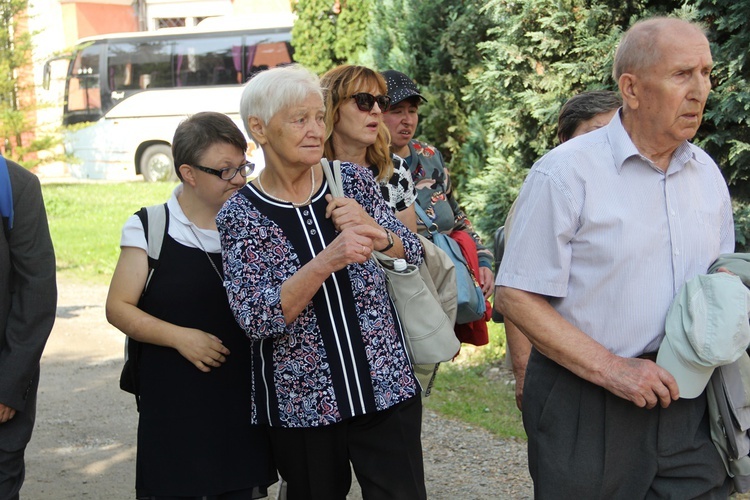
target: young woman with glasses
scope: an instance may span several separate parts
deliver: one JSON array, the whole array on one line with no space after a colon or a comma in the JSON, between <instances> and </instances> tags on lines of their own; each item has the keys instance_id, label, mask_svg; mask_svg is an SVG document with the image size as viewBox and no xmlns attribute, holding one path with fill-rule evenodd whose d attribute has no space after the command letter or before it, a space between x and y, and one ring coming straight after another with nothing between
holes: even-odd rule
<instances>
[{"instance_id":1,"label":"young woman with glasses","mask_svg":"<svg viewBox=\"0 0 750 500\"><path fill-rule=\"evenodd\" d=\"M136 498L141 499L185 499L246 500L267 497L267 487L277 479L266 428L250 425L252 356L249 342L235 321L224 289L219 237L215 217L226 200L244 185L254 166L245 160L246 138L229 117L215 112L197 113L178 125L172 147L176 172L181 181L168 201L168 231L163 242L157 266L144 293L149 270L145 229L137 216L132 216L122 228L121 253L110 286L106 307L108 321L139 344L137 367L140 397L136 470Z\"/></svg>"},{"instance_id":2,"label":"young woman with glasses","mask_svg":"<svg viewBox=\"0 0 750 500\"><path fill-rule=\"evenodd\" d=\"M325 156L330 160L348 161L369 168L380 185L384 197L399 218L411 231L417 231L416 214L413 204L416 199L416 191L408 167L400 157L390 154L390 134L383 122L383 114L390 104L385 81L379 73L363 66L343 65L329 71L322 76L321 83L324 91L326 112L325 117L327 139L325 145Z\"/></svg>"}]
</instances>

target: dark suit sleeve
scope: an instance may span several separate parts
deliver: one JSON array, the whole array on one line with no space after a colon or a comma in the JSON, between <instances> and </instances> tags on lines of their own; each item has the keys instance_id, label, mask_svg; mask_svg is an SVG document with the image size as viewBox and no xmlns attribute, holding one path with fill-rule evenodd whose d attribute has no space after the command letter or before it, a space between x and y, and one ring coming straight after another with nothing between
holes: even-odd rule
<instances>
[{"instance_id":1,"label":"dark suit sleeve","mask_svg":"<svg viewBox=\"0 0 750 500\"><path fill-rule=\"evenodd\" d=\"M35 379L38 375L40 359L55 319L57 296L55 269L55 256L50 236L40 183L37 177L19 166L8 162L13 194L15 218L8 242L11 269L9 282L0 285L9 289L9 307L5 329L0 336L0 402L18 411L24 411L29 393L35 387Z\"/></svg>"}]
</instances>

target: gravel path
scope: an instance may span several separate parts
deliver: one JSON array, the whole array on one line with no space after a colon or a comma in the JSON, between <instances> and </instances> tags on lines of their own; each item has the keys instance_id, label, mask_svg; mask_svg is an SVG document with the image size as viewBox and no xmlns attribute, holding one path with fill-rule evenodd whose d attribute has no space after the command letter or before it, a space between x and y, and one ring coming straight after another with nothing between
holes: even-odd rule
<instances>
[{"instance_id":1,"label":"gravel path","mask_svg":"<svg viewBox=\"0 0 750 500\"><path fill-rule=\"evenodd\" d=\"M119 390L117 383L123 351L123 335L105 322L103 305L106 294L105 286L87 286L60 281L57 320L42 360L42 375L36 428L27 452L27 477L21 498L31 500L90 499L133 499L135 448L137 417L133 397ZM519 499L532 498L531 482L527 473L525 442L495 439L490 433L459 422L442 418L428 409L424 416L423 440L428 497L432 499ZM358 488L354 484L349 499L361 499Z\"/></svg>"}]
</instances>

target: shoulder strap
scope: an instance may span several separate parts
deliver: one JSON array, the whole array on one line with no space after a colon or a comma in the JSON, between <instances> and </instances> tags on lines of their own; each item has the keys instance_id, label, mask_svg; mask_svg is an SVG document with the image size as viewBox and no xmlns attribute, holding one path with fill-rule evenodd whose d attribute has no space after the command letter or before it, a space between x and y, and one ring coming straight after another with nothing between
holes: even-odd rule
<instances>
[{"instance_id":1,"label":"shoulder strap","mask_svg":"<svg viewBox=\"0 0 750 500\"><path fill-rule=\"evenodd\" d=\"M169 221L169 212L167 203L160 205L154 205L141 208L136 214L139 218L143 226L147 244L147 249L149 268L149 272L143 292L144 294L147 289L154 272L158 267L160 254L165 237L168 233Z\"/></svg>"},{"instance_id":2,"label":"shoulder strap","mask_svg":"<svg viewBox=\"0 0 750 500\"><path fill-rule=\"evenodd\" d=\"M9 239L11 229L13 225L14 213L13 205L12 188L6 161L4 157L0 156L0 215L2 218L3 226L3 230L5 234L6 240Z\"/></svg>"},{"instance_id":3,"label":"shoulder strap","mask_svg":"<svg viewBox=\"0 0 750 500\"><path fill-rule=\"evenodd\" d=\"M321 164L331 192L334 197L344 197L343 187L340 168L340 160L334 160L332 167L326 158L321 158Z\"/></svg>"},{"instance_id":4,"label":"shoulder strap","mask_svg":"<svg viewBox=\"0 0 750 500\"><path fill-rule=\"evenodd\" d=\"M417 217L421 220L430 236L438 231L436 224L431 220L419 203L416 199L414 203L413 203Z\"/></svg>"}]
</instances>

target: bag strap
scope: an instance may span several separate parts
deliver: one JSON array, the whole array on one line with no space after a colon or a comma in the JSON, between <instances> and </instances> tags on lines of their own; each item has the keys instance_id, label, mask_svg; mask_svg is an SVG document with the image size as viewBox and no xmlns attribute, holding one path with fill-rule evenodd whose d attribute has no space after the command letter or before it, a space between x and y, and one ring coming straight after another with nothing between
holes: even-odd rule
<instances>
[{"instance_id":1,"label":"bag strap","mask_svg":"<svg viewBox=\"0 0 750 500\"><path fill-rule=\"evenodd\" d=\"M159 267L159 259L164 240L168 234L169 220L169 211L167 203L160 205L154 205L141 208L136 214L140 219L144 229L144 234L146 238L149 270L145 285L142 294L145 294L154 272Z\"/></svg>"},{"instance_id":2,"label":"bag strap","mask_svg":"<svg viewBox=\"0 0 750 500\"><path fill-rule=\"evenodd\" d=\"M340 165L340 160L334 160L332 166L326 158L322 158L321 163L323 170L325 176L332 194L335 197L344 197L343 185L342 181Z\"/></svg>"},{"instance_id":3,"label":"bag strap","mask_svg":"<svg viewBox=\"0 0 750 500\"><path fill-rule=\"evenodd\" d=\"M10 183L10 179L8 170L7 163L4 157L0 155L0 216L2 216L3 228L6 240L9 240L10 234L10 230L12 229L14 218L14 212L12 192L12 187Z\"/></svg>"},{"instance_id":4,"label":"bag strap","mask_svg":"<svg viewBox=\"0 0 750 500\"><path fill-rule=\"evenodd\" d=\"M438 232L438 228L436 224L431 220L424 210L415 199L414 205L416 214L422 222L430 235Z\"/></svg>"},{"instance_id":5,"label":"bag strap","mask_svg":"<svg viewBox=\"0 0 750 500\"><path fill-rule=\"evenodd\" d=\"M323 171L329 185L331 192L334 197L344 197L343 186L341 174L340 161L338 160L334 160L332 166L326 158L322 158L321 163ZM370 258L377 263L380 267L386 267L392 270L394 258L383 253L373 250Z\"/></svg>"}]
</instances>

